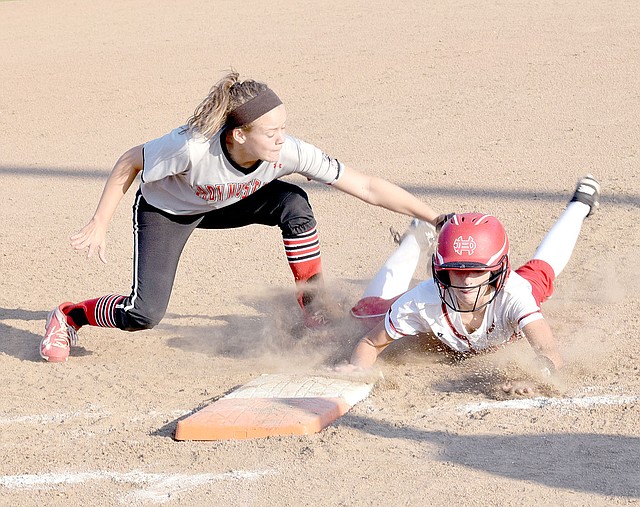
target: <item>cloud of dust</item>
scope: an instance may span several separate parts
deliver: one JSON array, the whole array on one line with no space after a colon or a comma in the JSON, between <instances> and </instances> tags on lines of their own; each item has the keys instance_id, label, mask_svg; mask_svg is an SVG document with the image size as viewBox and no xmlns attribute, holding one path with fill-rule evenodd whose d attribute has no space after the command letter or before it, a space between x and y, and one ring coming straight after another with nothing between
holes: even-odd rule
<instances>
[{"instance_id":1,"label":"cloud of dust","mask_svg":"<svg viewBox=\"0 0 640 507\"><path fill-rule=\"evenodd\" d=\"M176 326L163 322L163 327L178 335L169 342L174 347L214 356L250 360L251 365L262 373L301 373L326 372L334 365L349 358L352 348L365 331L349 314L351 297L343 290L327 285L326 294L333 307L331 323L324 328L315 330L306 328L293 290L275 290L270 287L254 287L252 293L243 296L243 305L254 309L251 314L236 314L220 315L186 325Z\"/></svg>"}]
</instances>

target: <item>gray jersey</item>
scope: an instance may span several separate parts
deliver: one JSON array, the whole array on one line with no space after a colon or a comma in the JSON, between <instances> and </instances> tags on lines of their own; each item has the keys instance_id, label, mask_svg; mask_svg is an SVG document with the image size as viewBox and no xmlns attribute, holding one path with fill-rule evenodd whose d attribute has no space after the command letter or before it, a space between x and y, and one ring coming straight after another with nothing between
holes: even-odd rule
<instances>
[{"instance_id":1,"label":"gray jersey","mask_svg":"<svg viewBox=\"0 0 640 507\"><path fill-rule=\"evenodd\" d=\"M179 127L164 136L144 144L144 163L141 179L141 192L147 202L157 208L172 214L181 215L198 214L230 205L252 194L270 182L283 176L298 173L312 180L330 184L340 177L343 167L337 160L330 157L314 146L287 135L277 162L261 161L248 172L231 161L221 145L221 131L210 139L196 137L183 127Z\"/></svg>"}]
</instances>

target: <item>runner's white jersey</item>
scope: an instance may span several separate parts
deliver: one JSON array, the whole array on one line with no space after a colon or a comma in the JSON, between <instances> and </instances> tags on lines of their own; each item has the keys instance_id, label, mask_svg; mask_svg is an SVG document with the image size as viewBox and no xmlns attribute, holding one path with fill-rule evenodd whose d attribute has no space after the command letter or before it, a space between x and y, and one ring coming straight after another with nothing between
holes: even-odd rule
<instances>
[{"instance_id":1,"label":"runner's white jersey","mask_svg":"<svg viewBox=\"0 0 640 507\"><path fill-rule=\"evenodd\" d=\"M433 279L426 280L401 296L391 307L385 317L386 331L393 340L406 336L431 332L437 338L450 348L458 352L471 353L486 351L521 337L521 329L527 324L543 317L531 291L531 284L515 272L511 272L504 288L486 308L482 325L472 333L467 332L461 320L461 314L450 309L443 304L439 296L437 287Z\"/></svg>"},{"instance_id":2,"label":"runner's white jersey","mask_svg":"<svg viewBox=\"0 0 640 507\"><path fill-rule=\"evenodd\" d=\"M146 201L155 207L172 214L181 215L198 214L230 205L252 194L270 182L283 176L298 173L310 179L330 184L337 180L342 173L343 167L337 160L330 157L314 146L291 136L286 137L277 162L260 161L252 168L243 168L232 162L221 139L222 130L210 139L194 136L184 126L175 129L166 135L144 144L144 163L141 179L141 191Z\"/></svg>"}]
</instances>

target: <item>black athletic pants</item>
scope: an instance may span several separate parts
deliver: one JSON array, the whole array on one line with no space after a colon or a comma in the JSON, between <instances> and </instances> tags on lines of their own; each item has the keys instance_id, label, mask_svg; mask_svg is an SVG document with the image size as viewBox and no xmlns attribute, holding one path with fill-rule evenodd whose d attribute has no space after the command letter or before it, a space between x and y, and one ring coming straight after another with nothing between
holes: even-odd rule
<instances>
[{"instance_id":1,"label":"black athletic pants","mask_svg":"<svg viewBox=\"0 0 640 507\"><path fill-rule=\"evenodd\" d=\"M139 189L133 207L134 254L132 292L117 308L114 317L118 328L131 331L153 328L164 317L169 301L180 256L189 237L195 229L222 229L235 228L253 224L260 224L280 227L284 239L296 236L312 229L316 224L307 194L300 188L290 183L275 180L241 201L220 209L197 215L172 215L147 204Z\"/></svg>"}]
</instances>

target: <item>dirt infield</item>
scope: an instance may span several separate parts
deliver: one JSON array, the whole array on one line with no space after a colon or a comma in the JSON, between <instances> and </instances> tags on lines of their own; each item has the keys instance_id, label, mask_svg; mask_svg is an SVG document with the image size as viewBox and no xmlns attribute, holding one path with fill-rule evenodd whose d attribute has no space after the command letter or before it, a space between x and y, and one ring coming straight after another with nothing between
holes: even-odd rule
<instances>
[{"instance_id":1,"label":"dirt infield","mask_svg":"<svg viewBox=\"0 0 640 507\"><path fill-rule=\"evenodd\" d=\"M640 344L640 301L636 274L640 252L640 3L626 0L509 2L452 0L385 2L374 0L270 3L134 1L86 2L0 1L0 182L2 290L0 294L0 364L6 388L0 392L0 505L226 505L230 506L449 505L634 505L640 503ZM516 401L496 399L493 385L531 351L520 343L500 353L454 366L411 341L387 353L378 365L384 377L370 396L323 432L308 436L220 442L177 442L172 438L179 419L262 373L323 373L327 365L346 357L360 331L346 316L331 332L292 336L296 321L293 285L277 231L256 226L234 231L196 231L183 254L167 317L155 330L133 334L94 328L83 329L68 364L45 364L37 355L47 313L59 303L130 291L132 255L131 190L119 208L108 234L107 265L73 252L67 239L90 219L112 164L126 149L159 136L184 122L211 86L231 65L244 76L268 82L288 106L288 130L359 170L393 180L442 211L483 211L498 215L511 235L513 263L525 262L563 208L578 176L592 171L604 185L601 210L585 222L577 249L544 309L569 363L565 382L550 391L552 398ZM317 217L328 284L338 302L351 304L393 247L388 227L403 230L409 219L362 203L342 193L293 177L309 194Z\"/></svg>"}]
</instances>

